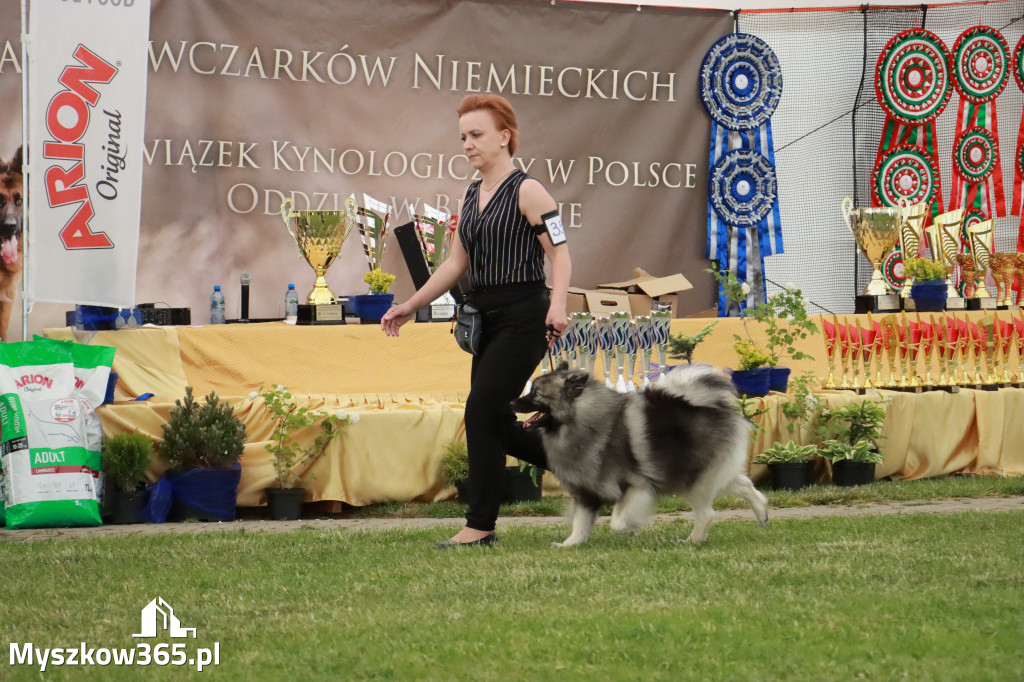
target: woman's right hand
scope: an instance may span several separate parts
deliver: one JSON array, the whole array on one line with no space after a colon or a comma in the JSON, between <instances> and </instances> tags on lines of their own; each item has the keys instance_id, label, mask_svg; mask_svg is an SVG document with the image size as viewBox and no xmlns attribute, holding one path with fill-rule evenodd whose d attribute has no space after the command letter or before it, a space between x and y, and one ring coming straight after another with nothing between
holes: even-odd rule
<instances>
[{"instance_id":1,"label":"woman's right hand","mask_svg":"<svg viewBox=\"0 0 1024 682\"><path fill-rule=\"evenodd\" d=\"M415 316L416 310L410 307L407 302L392 306L381 318L381 327L386 335L398 337L399 333L399 328Z\"/></svg>"}]
</instances>

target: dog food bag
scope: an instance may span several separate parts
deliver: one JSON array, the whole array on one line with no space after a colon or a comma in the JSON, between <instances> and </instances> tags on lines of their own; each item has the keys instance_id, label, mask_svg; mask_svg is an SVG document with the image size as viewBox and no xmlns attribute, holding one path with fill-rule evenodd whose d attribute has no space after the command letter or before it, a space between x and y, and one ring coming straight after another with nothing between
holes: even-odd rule
<instances>
[{"instance_id":1,"label":"dog food bag","mask_svg":"<svg viewBox=\"0 0 1024 682\"><path fill-rule=\"evenodd\" d=\"M99 458L102 445L102 427L96 410L104 401L116 348L99 345L95 346L34 336L34 342L56 344L71 350L71 357L74 368L75 389L74 394L81 402L83 420L87 449ZM102 471L98 469L94 473L98 500L102 508L103 484Z\"/></svg>"},{"instance_id":2,"label":"dog food bag","mask_svg":"<svg viewBox=\"0 0 1024 682\"><path fill-rule=\"evenodd\" d=\"M60 344L32 342L0 344L0 457L6 477L6 520L8 528L91 526L101 524L94 473L99 471L99 455L86 448L83 411L80 400L75 396L75 377L70 348Z\"/></svg>"}]
</instances>

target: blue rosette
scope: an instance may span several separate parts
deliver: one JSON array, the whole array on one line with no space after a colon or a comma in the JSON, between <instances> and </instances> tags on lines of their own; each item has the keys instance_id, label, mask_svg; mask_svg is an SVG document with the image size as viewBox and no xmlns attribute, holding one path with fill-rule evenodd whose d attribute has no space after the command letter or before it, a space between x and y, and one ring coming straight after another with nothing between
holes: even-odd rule
<instances>
[{"instance_id":1,"label":"blue rosette","mask_svg":"<svg viewBox=\"0 0 1024 682\"><path fill-rule=\"evenodd\" d=\"M780 102L782 91L782 71L778 58L767 43L752 34L734 33L719 39L705 55L700 72L700 87L703 104L712 120L709 156L710 181L708 191L708 242L706 257L718 261L721 270L731 272L741 283L750 280L752 292L744 304L754 304L765 297L763 262L765 256L783 252L774 152L770 119ZM728 301L720 287L719 316L728 315Z\"/></svg>"}]
</instances>

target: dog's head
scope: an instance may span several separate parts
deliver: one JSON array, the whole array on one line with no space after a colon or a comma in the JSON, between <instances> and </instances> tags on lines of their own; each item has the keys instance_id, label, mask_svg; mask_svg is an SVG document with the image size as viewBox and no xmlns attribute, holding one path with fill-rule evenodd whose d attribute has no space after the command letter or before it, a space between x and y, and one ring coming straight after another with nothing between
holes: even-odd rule
<instances>
[{"instance_id":1,"label":"dog's head","mask_svg":"<svg viewBox=\"0 0 1024 682\"><path fill-rule=\"evenodd\" d=\"M19 260L22 249L21 242L23 227L23 163L22 150L20 146L14 157L8 161L0 161L0 254L5 264L11 265Z\"/></svg>"},{"instance_id":2,"label":"dog's head","mask_svg":"<svg viewBox=\"0 0 1024 682\"><path fill-rule=\"evenodd\" d=\"M574 402L582 393L592 378L589 373L583 370L569 370L567 363L563 362L553 371L537 377L533 382L530 392L512 402L511 406L514 411L521 413L536 413L522 425L528 429L545 427L552 428L566 421L573 409Z\"/></svg>"}]
</instances>

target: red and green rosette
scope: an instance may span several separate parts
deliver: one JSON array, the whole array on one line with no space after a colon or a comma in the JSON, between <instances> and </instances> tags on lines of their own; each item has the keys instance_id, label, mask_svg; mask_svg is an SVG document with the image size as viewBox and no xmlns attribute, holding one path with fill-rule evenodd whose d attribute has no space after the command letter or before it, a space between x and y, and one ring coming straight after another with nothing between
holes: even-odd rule
<instances>
[{"instance_id":1,"label":"red and green rosette","mask_svg":"<svg viewBox=\"0 0 1024 682\"><path fill-rule=\"evenodd\" d=\"M1022 216L1019 228L1017 247L1017 251L1024 251L1024 113L1022 117L1017 140L1014 168L1014 188L1010 214ZM1024 92L1024 37L1022 37L1015 47L1012 57L1012 72L1019 88Z\"/></svg>"},{"instance_id":2,"label":"red and green rosette","mask_svg":"<svg viewBox=\"0 0 1024 682\"><path fill-rule=\"evenodd\" d=\"M873 206L897 206L893 201L913 191L917 195L927 190L928 200L932 203L931 217L942 212L941 187L936 141L935 120L948 104L952 90L950 78L948 49L939 37L925 29L912 29L902 32L890 39L880 53L875 70L875 87L878 101L887 115L876 158L873 187ZM885 178L893 182L899 180L899 187L890 184L890 191L881 191L879 184ZM916 155L909 154L909 148L916 148L920 153ZM902 166L907 169L897 175L896 166ZM911 190L909 184L916 176L915 189Z\"/></svg>"},{"instance_id":3,"label":"red and green rosette","mask_svg":"<svg viewBox=\"0 0 1024 682\"><path fill-rule=\"evenodd\" d=\"M932 156L917 146L909 143L899 145L887 150L877 161L872 177L872 198L874 206L899 206L900 199L907 199L911 204L939 202L939 172L937 162Z\"/></svg>"},{"instance_id":4,"label":"red and green rosette","mask_svg":"<svg viewBox=\"0 0 1024 682\"><path fill-rule=\"evenodd\" d=\"M949 208L977 209L987 217L1006 216L1006 206L1002 175L999 169L998 129L995 100L1008 83L1012 60L1007 42L1000 32L988 26L975 26L964 31L955 42L950 55L950 66L954 86L960 96L953 156L953 172Z\"/></svg>"}]
</instances>

